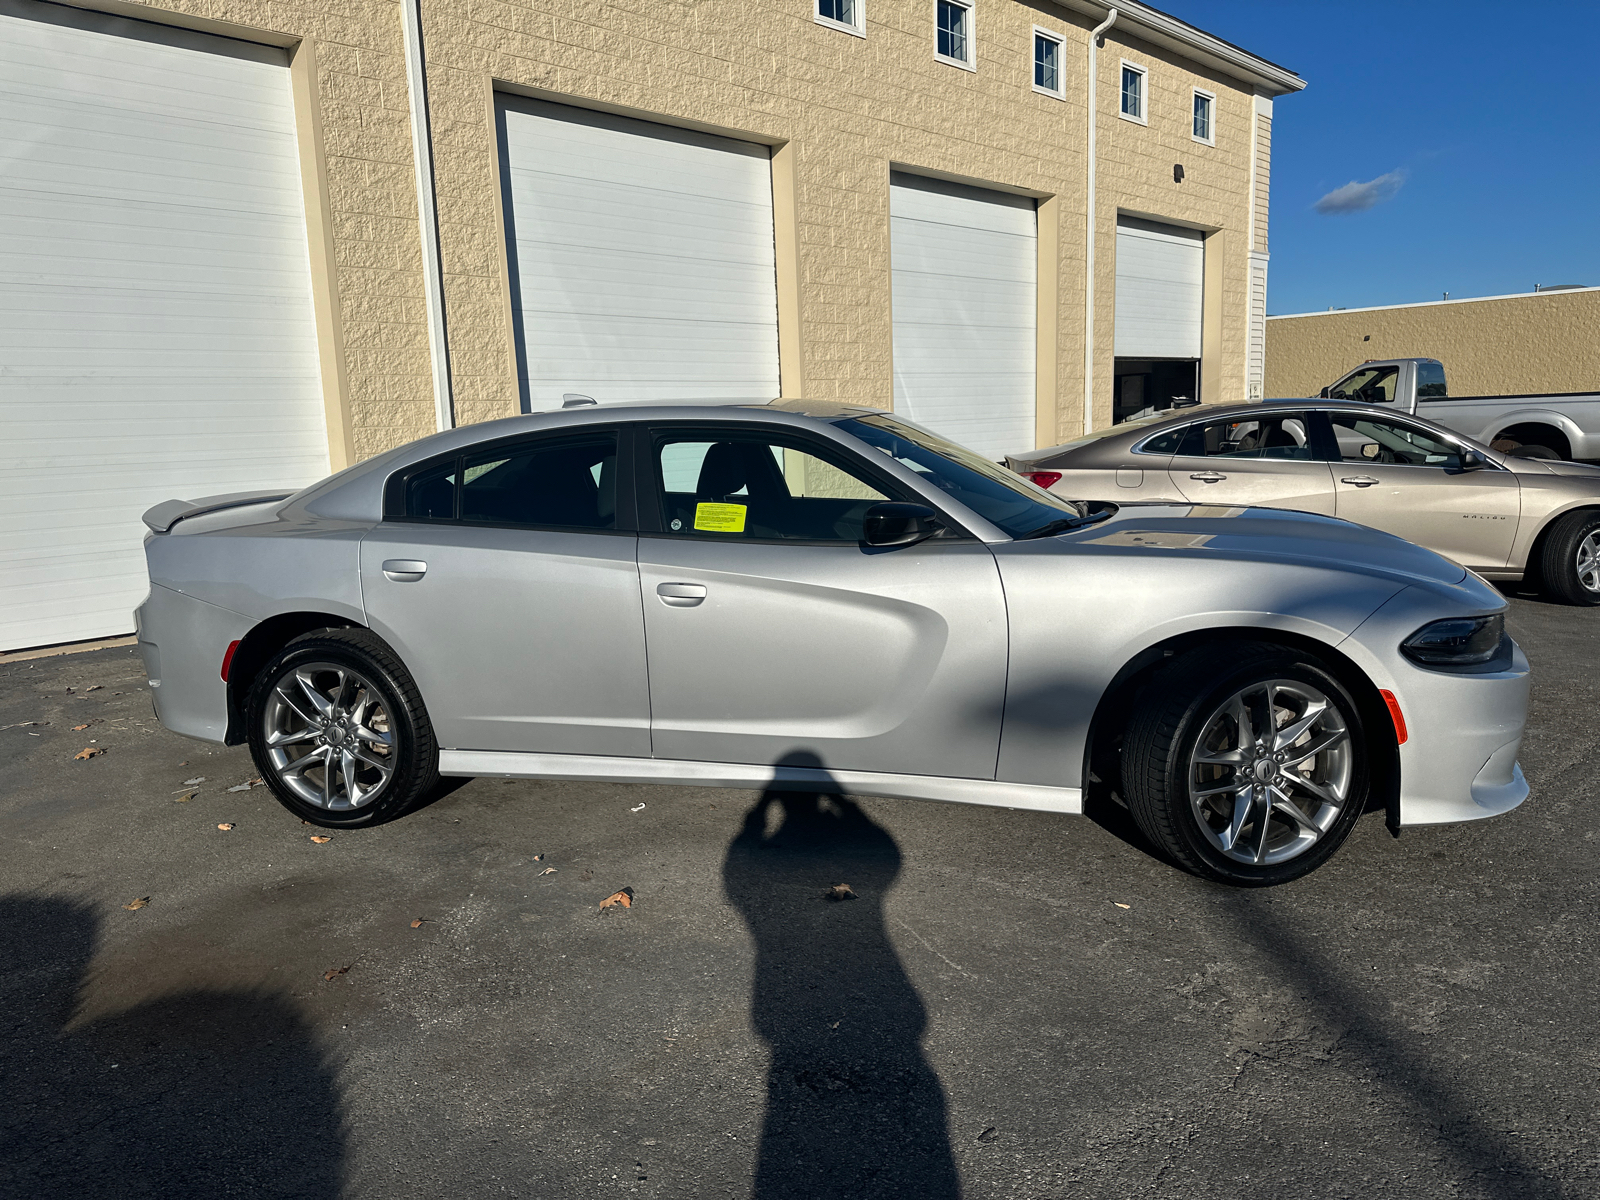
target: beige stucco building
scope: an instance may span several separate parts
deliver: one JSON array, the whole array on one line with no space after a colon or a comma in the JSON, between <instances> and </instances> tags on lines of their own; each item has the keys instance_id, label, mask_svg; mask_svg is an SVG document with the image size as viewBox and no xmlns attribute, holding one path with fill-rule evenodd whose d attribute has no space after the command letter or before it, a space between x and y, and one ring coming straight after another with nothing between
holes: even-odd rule
<instances>
[{"instance_id":1,"label":"beige stucco building","mask_svg":"<svg viewBox=\"0 0 1600 1200\"><path fill-rule=\"evenodd\" d=\"M35 148L13 165L0 197L30 324L0 386L0 412L29 434L10 443L82 462L99 498L72 519L46 514L0 555L14 582L0 601L0 648L114 631L128 598L115 589L63 621L30 617L115 561L134 580L137 513L160 499L283 484L289 487L442 427L559 405L572 392L600 400L789 396L893 406L994 454L1052 443L1174 395L1225 400L1263 394L1272 100L1305 85L1292 73L1142 4L1002 0L400 0L86 0L79 6L0 0L0 57L25 84L13 142Z\"/></svg>"},{"instance_id":2,"label":"beige stucco building","mask_svg":"<svg viewBox=\"0 0 1600 1200\"><path fill-rule=\"evenodd\" d=\"M1432 357L1444 362L1450 393L1461 396L1588 392L1600 390L1600 287L1581 287L1521 294L1268 317L1267 324L1267 395L1278 397L1312 395L1364 361L1403 357Z\"/></svg>"}]
</instances>

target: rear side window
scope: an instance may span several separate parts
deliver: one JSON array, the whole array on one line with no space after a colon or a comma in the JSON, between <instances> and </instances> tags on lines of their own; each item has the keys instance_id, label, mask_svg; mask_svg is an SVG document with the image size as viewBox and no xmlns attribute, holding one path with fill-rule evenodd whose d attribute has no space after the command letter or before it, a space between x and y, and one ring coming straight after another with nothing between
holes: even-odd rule
<instances>
[{"instance_id":1,"label":"rear side window","mask_svg":"<svg viewBox=\"0 0 1600 1200\"><path fill-rule=\"evenodd\" d=\"M1447 392L1445 374L1442 364L1437 362L1419 362L1417 366L1417 399L1430 399L1447 398Z\"/></svg>"},{"instance_id":2,"label":"rear side window","mask_svg":"<svg viewBox=\"0 0 1600 1200\"><path fill-rule=\"evenodd\" d=\"M1311 446L1306 415L1302 413L1275 413L1255 419L1211 422L1189 427L1193 435L1183 446L1184 455L1214 458L1242 458L1307 461L1320 459Z\"/></svg>"},{"instance_id":3,"label":"rear side window","mask_svg":"<svg viewBox=\"0 0 1600 1200\"><path fill-rule=\"evenodd\" d=\"M614 430L486 447L426 467L403 480L401 487L390 481L388 514L423 521L458 521L470 524L606 530L617 529L618 438Z\"/></svg>"},{"instance_id":4,"label":"rear side window","mask_svg":"<svg viewBox=\"0 0 1600 1200\"><path fill-rule=\"evenodd\" d=\"M1137 448L1140 453L1159 455L1172 455L1177 453L1191 427L1184 426L1157 435L1147 440Z\"/></svg>"}]
</instances>

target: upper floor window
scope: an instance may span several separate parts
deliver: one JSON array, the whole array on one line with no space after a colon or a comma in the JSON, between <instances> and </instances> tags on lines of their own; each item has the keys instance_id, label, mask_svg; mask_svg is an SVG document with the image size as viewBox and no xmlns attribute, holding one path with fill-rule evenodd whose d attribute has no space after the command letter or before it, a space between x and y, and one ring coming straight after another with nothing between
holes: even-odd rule
<instances>
[{"instance_id":1,"label":"upper floor window","mask_svg":"<svg viewBox=\"0 0 1600 1200\"><path fill-rule=\"evenodd\" d=\"M1057 98L1064 98L1064 86L1061 67L1063 43L1059 36L1035 26L1034 33L1034 44L1033 77L1034 89Z\"/></svg>"},{"instance_id":2,"label":"upper floor window","mask_svg":"<svg viewBox=\"0 0 1600 1200\"><path fill-rule=\"evenodd\" d=\"M860 36L865 36L863 4L865 0L816 0L814 17L818 23Z\"/></svg>"},{"instance_id":3,"label":"upper floor window","mask_svg":"<svg viewBox=\"0 0 1600 1200\"><path fill-rule=\"evenodd\" d=\"M1192 135L1194 140L1210 145L1215 145L1214 116L1215 95L1195 88L1193 95L1193 114Z\"/></svg>"},{"instance_id":4,"label":"upper floor window","mask_svg":"<svg viewBox=\"0 0 1600 1200\"><path fill-rule=\"evenodd\" d=\"M973 42L973 5L965 0L936 0L936 13L937 33L936 56L941 60L968 70L976 70Z\"/></svg>"},{"instance_id":5,"label":"upper floor window","mask_svg":"<svg viewBox=\"0 0 1600 1200\"><path fill-rule=\"evenodd\" d=\"M1121 98L1120 115L1125 118L1143 124L1147 124L1146 84L1147 80L1146 68L1124 61L1121 66Z\"/></svg>"}]
</instances>

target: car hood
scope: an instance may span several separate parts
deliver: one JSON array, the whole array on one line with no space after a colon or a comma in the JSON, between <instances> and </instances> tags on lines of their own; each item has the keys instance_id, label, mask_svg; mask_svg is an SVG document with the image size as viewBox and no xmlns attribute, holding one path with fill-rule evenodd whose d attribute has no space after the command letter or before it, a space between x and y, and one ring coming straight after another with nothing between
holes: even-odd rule
<instances>
[{"instance_id":1,"label":"car hood","mask_svg":"<svg viewBox=\"0 0 1600 1200\"><path fill-rule=\"evenodd\" d=\"M1067 551L1104 548L1132 554L1191 554L1235 562L1283 562L1309 566L1342 568L1370 575L1380 575L1405 583L1459 584L1467 577L1467 570L1445 557L1393 535L1334 518L1284 510L1213 505L1135 504L1120 506L1110 519L1047 540Z\"/></svg>"}]
</instances>

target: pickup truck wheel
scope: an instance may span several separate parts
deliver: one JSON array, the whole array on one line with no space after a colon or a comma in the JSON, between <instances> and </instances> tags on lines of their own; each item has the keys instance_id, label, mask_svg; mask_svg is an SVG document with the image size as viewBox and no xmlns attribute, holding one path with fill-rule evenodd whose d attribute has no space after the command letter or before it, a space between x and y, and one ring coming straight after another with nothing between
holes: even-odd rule
<instances>
[{"instance_id":1,"label":"pickup truck wheel","mask_svg":"<svg viewBox=\"0 0 1600 1200\"><path fill-rule=\"evenodd\" d=\"M1506 451L1509 456L1548 461L1561 461L1562 457L1558 452L1546 446L1530 443L1523 443L1515 446Z\"/></svg>"},{"instance_id":2,"label":"pickup truck wheel","mask_svg":"<svg viewBox=\"0 0 1600 1200\"><path fill-rule=\"evenodd\" d=\"M1568 514L1558 519L1545 537L1539 561L1541 579L1547 596L1559 602L1579 606L1600 606L1600 512L1590 510Z\"/></svg>"},{"instance_id":3,"label":"pickup truck wheel","mask_svg":"<svg viewBox=\"0 0 1600 1200\"><path fill-rule=\"evenodd\" d=\"M392 651L370 630L354 629L314 632L292 640L258 675L248 700L248 735L252 757L263 780L286 808L304 820L320 826L343 828L377 824L404 814L438 785L438 753L432 728L414 681Z\"/></svg>"},{"instance_id":4,"label":"pickup truck wheel","mask_svg":"<svg viewBox=\"0 0 1600 1200\"><path fill-rule=\"evenodd\" d=\"M1173 660L1151 683L1127 731L1122 766L1125 799L1138 826L1181 867L1205 878L1237 886L1272 886L1301 877L1326 861L1348 835L1367 804L1369 785L1365 736L1357 707L1343 685L1321 666L1281 647L1260 643L1233 643L1193 651Z\"/></svg>"}]
</instances>

